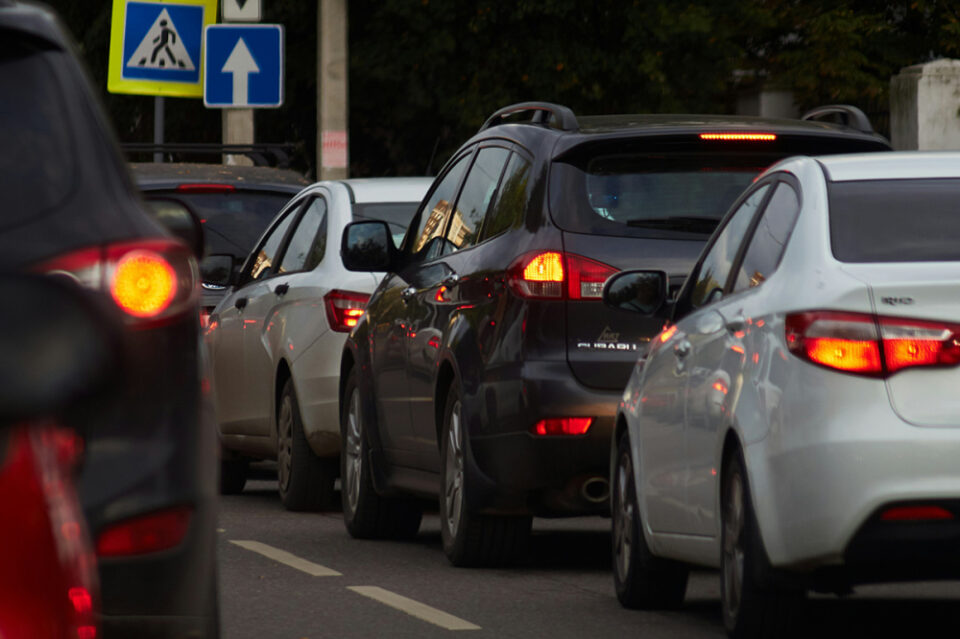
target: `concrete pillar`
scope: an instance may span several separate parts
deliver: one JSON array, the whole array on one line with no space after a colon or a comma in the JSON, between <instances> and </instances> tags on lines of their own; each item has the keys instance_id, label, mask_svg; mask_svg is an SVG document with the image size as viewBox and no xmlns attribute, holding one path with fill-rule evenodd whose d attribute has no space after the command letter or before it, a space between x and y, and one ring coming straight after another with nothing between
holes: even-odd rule
<instances>
[{"instance_id":1,"label":"concrete pillar","mask_svg":"<svg viewBox=\"0 0 960 639\"><path fill-rule=\"evenodd\" d=\"M896 150L960 150L960 60L942 59L904 68L891 80L890 95L891 143Z\"/></svg>"},{"instance_id":2,"label":"concrete pillar","mask_svg":"<svg viewBox=\"0 0 960 639\"><path fill-rule=\"evenodd\" d=\"M348 127L348 53L347 30L347 0L319 0L318 23L318 74L317 91L318 115L317 146L319 179L340 179L348 177L349 148Z\"/></svg>"},{"instance_id":3,"label":"concrete pillar","mask_svg":"<svg viewBox=\"0 0 960 639\"><path fill-rule=\"evenodd\" d=\"M800 113L794 101L794 93L789 89L760 85L760 87L747 90L740 92L737 98L736 114L774 118L785 118L794 119L799 117Z\"/></svg>"},{"instance_id":4,"label":"concrete pillar","mask_svg":"<svg viewBox=\"0 0 960 639\"><path fill-rule=\"evenodd\" d=\"M254 144L254 109L235 109L227 108L222 110L222 140L224 144ZM241 155L225 154L222 163L229 165L252 166L253 162L250 158Z\"/></svg>"}]
</instances>

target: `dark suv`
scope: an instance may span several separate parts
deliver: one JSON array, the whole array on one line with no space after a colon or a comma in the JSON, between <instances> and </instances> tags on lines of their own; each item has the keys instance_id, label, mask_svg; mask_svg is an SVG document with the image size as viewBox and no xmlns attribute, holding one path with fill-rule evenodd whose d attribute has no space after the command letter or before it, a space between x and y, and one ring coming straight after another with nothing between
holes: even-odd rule
<instances>
[{"instance_id":1,"label":"dark suv","mask_svg":"<svg viewBox=\"0 0 960 639\"><path fill-rule=\"evenodd\" d=\"M828 107L817 112L849 124L725 116L633 115L577 118L566 106L526 102L497 111L443 168L410 226L401 248L395 249L386 226L376 222L355 222L344 232L342 252L347 268L388 272L346 344L341 365L342 478L344 522L354 537L403 536L417 532L421 508L413 498L439 496L443 549L455 565L501 563L515 558L525 545L532 517L600 513L608 509L608 469L614 412L633 365L664 322L602 305L601 292L607 278L622 269L656 269L668 272L671 289L678 289L722 215L761 170L786 155L890 150L887 141L873 132L862 112L851 107Z\"/></svg>"}]
</instances>

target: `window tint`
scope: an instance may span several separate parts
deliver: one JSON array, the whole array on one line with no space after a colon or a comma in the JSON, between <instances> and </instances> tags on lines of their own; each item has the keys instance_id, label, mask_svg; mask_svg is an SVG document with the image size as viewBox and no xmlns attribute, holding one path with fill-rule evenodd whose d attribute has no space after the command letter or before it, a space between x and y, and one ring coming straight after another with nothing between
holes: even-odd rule
<instances>
[{"instance_id":1,"label":"window tint","mask_svg":"<svg viewBox=\"0 0 960 639\"><path fill-rule=\"evenodd\" d=\"M300 220L291 238L282 260L279 272L289 272L305 270L310 270L320 263L324 255L326 247L326 234L327 208L325 198L317 197L310 202Z\"/></svg>"},{"instance_id":2,"label":"window tint","mask_svg":"<svg viewBox=\"0 0 960 639\"><path fill-rule=\"evenodd\" d=\"M698 273L691 296L691 305L696 309L722 297L724 287L739 248L754 216L770 185L763 185L750 196L735 212L718 237L706 256Z\"/></svg>"},{"instance_id":3,"label":"window tint","mask_svg":"<svg viewBox=\"0 0 960 639\"><path fill-rule=\"evenodd\" d=\"M498 184L509 153L507 149L496 147L487 147L479 151L465 182L452 217L446 240L459 249L473 245L479 236L480 228Z\"/></svg>"},{"instance_id":4,"label":"window tint","mask_svg":"<svg viewBox=\"0 0 960 639\"><path fill-rule=\"evenodd\" d=\"M521 226L526 209L526 195L530 170L530 163L523 157L514 152L508 164L494 202L481 231L483 240L496 235L511 228Z\"/></svg>"},{"instance_id":5,"label":"window tint","mask_svg":"<svg viewBox=\"0 0 960 639\"><path fill-rule=\"evenodd\" d=\"M401 245L408 226L420 202L391 202L355 203L352 208L352 220L368 220L368 219L385 221L389 224L394 243L397 247Z\"/></svg>"},{"instance_id":6,"label":"window tint","mask_svg":"<svg viewBox=\"0 0 960 639\"><path fill-rule=\"evenodd\" d=\"M778 267L787 243L799 213L799 201L795 190L786 183L780 183L771 197L757 226L746 252L734 286L735 291L757 286L767 279Z\"/></svg>"},{"instance_id":7,"label":"window tint","mask_svg":"<svg viewBox=\"0 0 960 639\"><path fill-rule=\"evenodd\" d=\"M829 211L832 249L836 259L845 262L887 262L960 261L960 211L957 206L957 195L960 191L960 178L936 179L873 180L828 183Z\"/></svg>"},{"instance_id":8,"label":"window tint","mask_svg":"<svg viewBox=\"0 0 960 639\"><path fill-rule=\"evenodd\" d=\"M408 238L408 250L417 260L433 259L450 251L444 248L444 234L452 209L457 187L466 168L468 155L458 160L441 181L419 212L418 224L414 234Z\"/></svg>"},{"instance_id":9,"label":"window tint","mask_svg":"<svg viewBox=\"0 0 960 639\"><path fill-rule=\"evenodd\" d=\"M266 237L257 253L250 271L250 278L256 280L267 276L271 273L277 254L287 230L295 216L295 212L302 208L299 204L287 210L281 220Z\"/></svg>"}]
</instances>

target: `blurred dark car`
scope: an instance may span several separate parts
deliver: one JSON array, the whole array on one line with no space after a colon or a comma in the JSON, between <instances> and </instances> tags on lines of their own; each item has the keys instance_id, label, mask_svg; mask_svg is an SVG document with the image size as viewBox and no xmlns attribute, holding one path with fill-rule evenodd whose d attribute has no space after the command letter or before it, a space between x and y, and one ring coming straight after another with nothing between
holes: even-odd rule
<instances>
[{"instance_id":1,"label":"blurred dark car","mask_svg":"<svg viewBox=\"0 0 960 639\"><path fill-rule=\"evenodd\" d=\"M216 437L201 387L203 365L199 326L197 244L189 247L170 233L146 207L132 180L69 38L52 11L38 5L0 0L0 172L4 204L0 210L0 270L54 274L96 294L122 329L123 374L110 396L84 415L85 449L78 478L78 493L98 558L104 636L214 636L218 635L215 533L216 479ZM21 307L14 301L5 301L4 311L42 315L50 309ZM202 236L200 223L186 214L185 222L197 240Z\"/></svg>"},{"instance_id":2,"label":"blurred dark car","mask_svg":"<svg viewBox=\"0 0 960 639\"><path fill-rule=\"evenodd\" d=\"M149 203L162 206L164 202L174 200L184 203L199 215L205 231L206 255L231 255L238 266L250 252L271 221L290 199L310 183L303 176L292 170L263 166L237 166L217 164L173 163L131 163L130 168L145 198ZM225 287L204 281L202 285L202 312L205 319L225 293ZM210 265L203 260L200 266L202 275L209 273Z\"/></svg>"}]
</instances>

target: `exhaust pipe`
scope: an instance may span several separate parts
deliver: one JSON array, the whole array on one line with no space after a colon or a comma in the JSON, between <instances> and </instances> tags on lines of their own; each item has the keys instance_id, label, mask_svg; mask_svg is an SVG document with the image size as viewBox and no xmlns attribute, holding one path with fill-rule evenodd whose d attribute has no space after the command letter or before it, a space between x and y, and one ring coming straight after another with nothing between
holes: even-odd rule
<instances>
[{"instance_id":1,"label":"exhaust pipe","mask_svg":"<svg viewBox=\"0 0 960 639\"><path fill-rule=\"evenodd\" d=\"M599 476L588 478L581 486L581 494L584 499L591 503L597 504L605 502L609 499L609 483L607 479Z\"/></svg>"}]
</instances>

